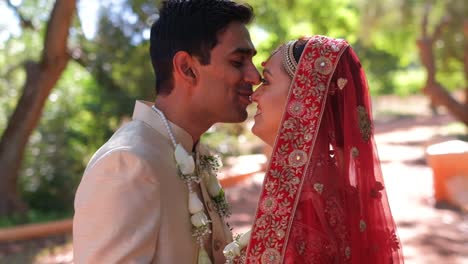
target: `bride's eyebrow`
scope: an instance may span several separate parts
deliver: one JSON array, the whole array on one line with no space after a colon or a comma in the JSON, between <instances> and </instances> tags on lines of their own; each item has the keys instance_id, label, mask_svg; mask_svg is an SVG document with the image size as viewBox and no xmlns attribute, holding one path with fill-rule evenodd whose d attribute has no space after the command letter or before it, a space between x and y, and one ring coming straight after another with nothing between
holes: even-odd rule
<instances>
[{"instance_id":1,"label":"bride's eyebrow","mask_svg":"<svg viewBox=\"0 0 468 264\"><path fill-rule=\"evenodd\" d=\"M263 70L263 75L268 74L271 76L273 76L272 72L268 69L266 68L264 69Z\"/></svg>"}]
</instances>

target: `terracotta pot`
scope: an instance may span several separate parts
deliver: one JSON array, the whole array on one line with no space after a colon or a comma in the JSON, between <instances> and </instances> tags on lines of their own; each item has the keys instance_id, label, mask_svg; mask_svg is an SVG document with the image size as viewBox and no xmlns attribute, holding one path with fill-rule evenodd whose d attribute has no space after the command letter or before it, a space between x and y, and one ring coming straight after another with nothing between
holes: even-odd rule
<instances>
[{"instance_id":1,"label":"terracotta pot","mask_svg":"<svg viewBox=\"0 0 468 264\"><path fill-rule=\"evenodd\" d=\"M456 200L453 188L449 190L447 184L452 179L456 177L468 177L468 143L460 140L451 140L446 142L430 145L426 150L426 158L430 167L432 168L433 172L434 195L436 202L449 202L455 204L460 203ZM456 192L468 192L468 189L464 190L459 188Z\"/></svg>"}]
</instances>

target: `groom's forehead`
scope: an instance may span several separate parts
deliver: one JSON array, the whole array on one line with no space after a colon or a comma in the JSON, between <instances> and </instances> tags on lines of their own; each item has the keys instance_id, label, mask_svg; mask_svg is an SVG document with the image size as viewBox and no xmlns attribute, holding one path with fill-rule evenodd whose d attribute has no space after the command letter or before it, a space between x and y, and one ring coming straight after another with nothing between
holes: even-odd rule
<instances>
[{"instance_id":1,"label":"groom's forehead","mask_svg":"<svg viewBox=\"0 0 468 264\"><path fill-rule=\"evenodd\" d=\"M246 55L254 56L257 52L251 40L250 35L247 29L244 24L238 23L231 23L223 32L218 35L218 42L214 49L222 50L223 53L227 55L235 54Z\"/></svg>"}]
</instances>

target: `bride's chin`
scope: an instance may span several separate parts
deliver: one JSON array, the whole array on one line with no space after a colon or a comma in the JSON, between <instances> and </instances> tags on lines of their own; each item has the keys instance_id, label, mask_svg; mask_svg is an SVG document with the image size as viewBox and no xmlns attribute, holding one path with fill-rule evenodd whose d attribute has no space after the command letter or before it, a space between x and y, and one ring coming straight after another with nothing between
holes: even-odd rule
<instances>
[{"instance_id":1,"label":"bride's chin","mask_svg":"<svg viewBox=\"0 0 468 264\"><path fill-rule=\"evenodd\" d=\"M268 144L267 139L264 133L263 133L261 128L259 124L257 124L257 121L253 126L251 130L253 134L259 138L263 141Z\"/></svg>"},{"instance_id":2,"label":"bride's chin","mask_svg":"<svg viewBox=\"0 0 468 264\"><path fill-rule=\"evenodd\" d=\"M259 123L258 125L258 121L255 121L254 125L252 126L251 131L254 135L262 139L261 133L259 127L260 129Z\"/></svg>"},{"instance_id":3,"label":"bride's chin","mask_svg":"<svg viewBox=\"0 0 468 264\"><path fill-rule=\"evenodd\" d=\"M257 132L257 122L255 122L251 128L251 132L256 136L258 137Z\"/></svg>"}]
</instances>

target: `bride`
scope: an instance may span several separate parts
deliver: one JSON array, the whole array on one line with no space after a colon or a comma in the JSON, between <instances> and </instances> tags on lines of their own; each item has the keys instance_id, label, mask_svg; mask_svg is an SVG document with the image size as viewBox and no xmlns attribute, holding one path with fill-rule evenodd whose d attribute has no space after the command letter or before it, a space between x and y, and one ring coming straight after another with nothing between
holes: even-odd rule
<instances>
[{"instance_id":1,"label":"bride","mask_svg":"<svg viewBox=\"0 0 468 264\"><path fill-rule=\"evenodd\" d=\"M258 104L252 132L274 148L263 184L252 229L223 250L229 263L347 263L364 264L403 263L403 258L395 224L391 215L374 140L370 98L366 78L358 57L346 41L322 36L316 36L289 42L277 49L263 65L264 81L251 98Z\"/></svg>"}]
</instances>

